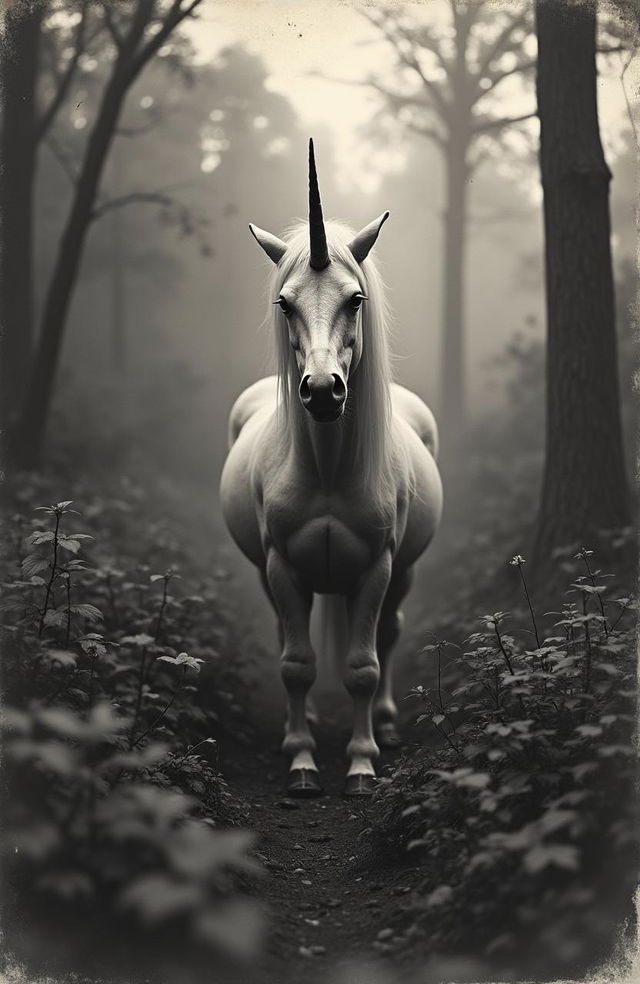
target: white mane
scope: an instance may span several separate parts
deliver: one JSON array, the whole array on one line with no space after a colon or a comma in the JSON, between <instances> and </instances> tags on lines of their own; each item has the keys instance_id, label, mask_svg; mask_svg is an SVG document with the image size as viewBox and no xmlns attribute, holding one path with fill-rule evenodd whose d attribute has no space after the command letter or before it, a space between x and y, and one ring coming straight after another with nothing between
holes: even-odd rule
<instances>
[{"instance_id":1,"label":"white mane","mask_svg":"<svg viewBox=\"0 0 640 984\"><path fill-rule=\"evenodd\" d=\"M325 223L330 260L345 267L357 279L367 299L361 308L363 345L362 356L352 379L345 414L353 423L356 462L362 474L364 488L376 499L391 486L394 453L389 440L391 408L390 394L391 370L387 341L388 315L384 294L384 285L371 257L357 264L347 245L355 233L342 223L331 221ZM279 384L281 428L282 439L289 442L294 428L305 426L305 412L297 396L299 381L297 365L291 347L286 319L279 306L271 303L269 315L276 343L276 355ZM287 237L287 251L273 273L271 302L275 299L294 270L309 267L309 235L307 222L299 221L291 228Z\"/></svg>"}]
</instances>

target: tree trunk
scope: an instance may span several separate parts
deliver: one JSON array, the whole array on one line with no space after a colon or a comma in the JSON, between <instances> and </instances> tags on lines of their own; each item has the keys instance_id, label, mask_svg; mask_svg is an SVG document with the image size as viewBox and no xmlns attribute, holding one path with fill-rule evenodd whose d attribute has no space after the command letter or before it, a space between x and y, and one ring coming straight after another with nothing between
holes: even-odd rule
<instances>
[{"instance_id":1,"label":"tree trunk","mask_svg":"<svg viewBox=\"0 0 640 984\"><path fill-rule=\"evenodd\" d=\"M466 416L465 342L464 303L466 228L466 205L468 172L466 160L466 143L451 139L445 155L446 180L446 203L444 219L443 313L440 412L439 424L443 435L443 455L445 460L464 434Z\"/></svg>"},{"instance_id":2,"label":"tree trunk","mask_svg":"<svg viewBox=\"0 0 640 984\"><path fill-rule=\"evenodd\" d=\"M125 253L126 245L124 211L116 207L113 211L111 218L111 345L112 366L115 379L121 380L125 374L127 358L126 329L126 310ZM113 169L114 177L113 188L115 197L123 193L123 166L121 150L116 143L113 154Z\"/></svg>"},{"instance_id":3,"label":"tree trunk","mask_svg":"<svg viewBox=\"0 0 640 984\"><path fill-rule=\"evenodd\" d=\"M0 386L2 397L2 418L7 426L19 408L28 376L32 345L33 188L36 159L36 83L40 28L43 8L40 2L14 4L6 11L2 56L2 136L0 146L2 169L0 189L2 274L0 280L0 321L3 325Z\"/></svg>"},{"instance_id":4,"label":"tree trunk","mask_svg":"<svg viewBox=\"0 0 640 984\"><path fill-rule=\"evenodd\" d=\"M106 89L94 129L90 137L68 220L63 232L43 311L40 337L23 414L15 437L14 456L24 467L32 467L39 463L48 411L52 395L64 330L75 283L78 275L84 244L92 219L92 214L105 161L130 80L116 70Z\"/></svg>"},{"instance_id":5,"label":"tree trunk","mask_svg":"<svg viewBox=\"0 0 640 984\"><path fill-rule=\"evenodd\" d=\"M555 548L590 543L601 529L618 528L629 523L628 491L624 463L620 414L608 200L610 176L601 145L597 115L595 47L596 11L593 2L569 3L564 0L537 0L538 66L537 93L541 132L540 160L544 200L547 337L546 457L541 500L534 542L534 563L538 580L554 569L552 555Z\"/></svg>"}]
</instances>

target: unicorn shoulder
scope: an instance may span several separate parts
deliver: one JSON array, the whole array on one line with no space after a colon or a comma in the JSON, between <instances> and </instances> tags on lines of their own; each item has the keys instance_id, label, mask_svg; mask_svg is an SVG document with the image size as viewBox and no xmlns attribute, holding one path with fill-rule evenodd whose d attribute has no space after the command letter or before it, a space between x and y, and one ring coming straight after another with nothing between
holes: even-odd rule
<instances>
[{"instance_id":1,"label":"unicorn shoulder","mask_svg":"<svg viewBox=\"0 0 640 984\"><path fill-rule=\"evenodd\" d=\"M254 383L242 392L233 405L229 419L229 447L234 444L244 426L257 412L267 409L275 409L278 398L278 381L276 376L269 376L261 379Z\"/></svg>"},{"instance_id":2,"label":"unicorn shoulder","mask_svg":"<svg viewBox=\"0 0 640 984\"><path fill-rule=\"evenodd\" d=\"M398 384L391 384L391 400L394 414L398 414L416 431L422 442L428 449L437 461L438 457L439 443L438 429L434 414L419 396L408 389Z\"/></svg>"}]
</instances>

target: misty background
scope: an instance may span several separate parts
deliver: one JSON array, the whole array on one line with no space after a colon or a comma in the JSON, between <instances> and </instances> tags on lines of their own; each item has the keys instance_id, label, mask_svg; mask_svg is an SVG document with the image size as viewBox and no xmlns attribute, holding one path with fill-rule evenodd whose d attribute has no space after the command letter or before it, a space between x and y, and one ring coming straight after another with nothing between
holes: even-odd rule
<instances>
[{"instance_id":1,"label":"misty background","mask_svg":"<svg viewBox=\"0 0 640 984\"><path fill-rule=\"evenodd\" d=\"M227 417L233 401L245 386L272 370L270 339L262 325L269 300L266 289L272 266L247 232L250 220L280 236L306 209L306 145L314 137L325 213L358 228L387 208L392 213L376 248L393 312L396 379L419 394L436 411L449 459L445 520L412 598L416 611L430 605L434 578L456 545L485 544L497 534L487 527L486 506L509 496L511 513L535 508L543 451L544 302L542 220L535 117L500 130L498 140L479 141L479 162L467 180L463 290L465 305L464 355L467 426L463 441L446 446L447 414L442 382L445 201L445 162L439 146L418 130L412 115L390 104L382 90L412 91L392 44L363 7L289 5L261 2L207 3L157 55L130 90L109 158L71 309L49 425L49 454L82 462L81 469L133 477L151 498L159 493L193 533L189 549L203 561L214 557L235 573L239 604L250 609L261 630L273 622L253 572L231 543L220 519L216 487L226 451ZM631 470L634 438L631 408L631 303L634 289L636 144L633 127L633 71L627 52L601 56L598 94L601 131L612 173L612 218L626 437ZM82 54L72 88L42 149L37 180L36 325L71 195L75 171L110 59L105 47ZM533 72L515 73L490 95L492 113L515 119L535 112ZM446 41L451 31L449 3L434 1L405 8L417 31L422 23ZM51 13L50 33L73 31L75 14ZM524 29L515 49L519 58L535 57L535 37ZM500 6L489 5L485 14L489 35L500 18ZM51 87L45 68L39 85Z\"/></svg>"},{"instance_id":2,"label":"misty background","mask_svg":"<svg viewBox=\"0 0 640 984\"><path fill-rule=\"evenodd\" d=\"M248 0L14 0L3 9L0 72L0 253L0 456L6 460L4 548L0 555L4 778L1 857L6 879L4 964L11 980L156 981L241 981L393 981L572 979L607 961L609 980L638 932L631 898L637 889L637 491L637 158L640 121L640 25L637 0L425 0L421 3ZM374 252L390 295L395 377L432 406L440 431L445 517L416 572L394 670L404 749L381 757L378 788L368 804L342 800L345 735L353 714L343 686L320 687L318 753L328 795L314 804L282 800L286 765L280 751L285 710L274 618L255 571L231 541L221 519L218 488L231 405L246 386L273 370L269 283L274 268L249 233L249 221L280 237L307 212L307 147L313 136L324 214L358 228L390 210Z\"/></svg>"}]
</instances>

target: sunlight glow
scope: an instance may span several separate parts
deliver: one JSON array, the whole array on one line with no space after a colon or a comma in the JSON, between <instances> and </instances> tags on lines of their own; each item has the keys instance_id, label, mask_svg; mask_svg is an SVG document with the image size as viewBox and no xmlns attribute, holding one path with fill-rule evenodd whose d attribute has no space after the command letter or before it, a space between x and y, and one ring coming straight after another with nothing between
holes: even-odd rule
<instances>
[{"instance_id":1,"label":"sunlight glow","mask_svg":"<svg viewBox=\"0 0 640 984\"><path fill-rule=\"evenodd\" d=\"M221 156L217 153L210 153L205 157L204 157L201 163L201 170L205 173L210 173L216 170L221 162Z\"/></svg>"},{"instance_id":2,"label":"sunlight glow","mask_svg":"<svg viewBox=\"0 0 640 984\"><path fill-rule=\"evenodd\" d=\"M213 63L224 47L238 42L262 58L268 72L267 89L287 96L310 135L330 131L334 137L338 183L346 192L353 189L374 190L384 174L400 170L408 152L405 141L397 140L395 146L373 149L362 133L372 121L380 102L363 82L373 74L383 74L393 68L393 56L378 30L366 18L375 7L361 0L319 0L312 4L291 0L205 0L198 18L186 26L200 60ZM619 78L601 78L599 87L600 115L605 144L614 154L618 142L613 135L628 127L628 115ZM430 0L426 3L406 6L408 22L425 21L433 26L441 38L451 34L449 0ZM532 88L526 94L518 81L509 79L500 89L500 110L507 115L517 115L531 110ZM424 57L431 78L443 73L435 57ZM536 50L535 36L524 40L524 54L533 58ZM505 54L500 65L505 71L512 67L513 57ZM257 116L254 126L260 128L267 125ZM404 76L413 83L411 70Z\"/></svg>"}]
</instances>

